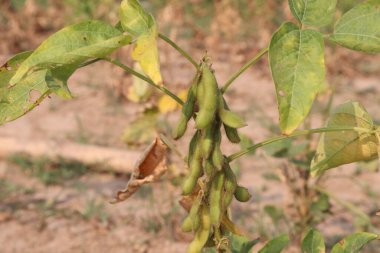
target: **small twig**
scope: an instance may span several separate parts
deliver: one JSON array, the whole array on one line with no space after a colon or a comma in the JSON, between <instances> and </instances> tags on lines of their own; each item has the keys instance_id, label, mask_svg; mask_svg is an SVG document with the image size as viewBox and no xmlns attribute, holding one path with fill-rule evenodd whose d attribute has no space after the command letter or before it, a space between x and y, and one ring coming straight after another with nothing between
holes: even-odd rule
<instances>
[{"instance_id":1,"label":"small twig","mask_svg":"<svg viewBox=\"0 0 380 253\"><path fill-rule=\"evenodd\" d=\"M236 72L235 72L225 84L222 88L220 92L225 93L231 84L243 73L250 67L258 62L264 54L265 55L269 50L269 48L266 48L261 51Z\"/></svg>"},{"instance_id":2,"label":"small twig","mask_svg":"<svg viewBox=\"0 0 380 253\"><path fill-rule=\"evenodd\" d=\"M156 84L149 78L131 68L125 65L118 60L116 59L103 58L105 59L102 59L113 64L121 68L127 72L145 81L149 84L161 91L169 96L178 103L178 104L183 105L184 103L181 99L169 90L166 88L162 86L160 86Z\"/></svg>"},{"instance_id":3,"label":"small twig","mask_svg":"<svg viewBox=\"0 0 380 253\"><path fill-rule=\"evenodd\" d=\"M159 38L160 38L166 42L170 45L182 55L197 69L199 67L196 61L191 57L189 53L188 53L179 46L169 38L163 34L161 33L158 34Z\"/></svg>"}]
</instances>

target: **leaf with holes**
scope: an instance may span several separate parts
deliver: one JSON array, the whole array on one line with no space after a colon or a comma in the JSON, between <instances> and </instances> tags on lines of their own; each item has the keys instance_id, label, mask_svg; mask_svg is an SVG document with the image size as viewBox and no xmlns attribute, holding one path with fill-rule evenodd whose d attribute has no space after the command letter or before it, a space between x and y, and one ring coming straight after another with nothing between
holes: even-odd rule
<instances>
[{"instance_id":1,"label":"leaf with holes","mask_svg":"<svg viewBox=\"0 0 380 253\"><path fill-rule=\"evenodd\" d=\"M270 65L273 79L275 83L280 117L280 127L283 134L290 134L301 124L308 114L316 96L323 86L325 81L324 44L322 35L319 32L311 30L302 30L296 25L292 23L284 23L281 27L274 35L270 43L269 52Z\"/></svg>"},{"instance_id":2,"label":"leaf with holes","mask_svg":"<svg viewBox=\"0 0 380 253\"><path fill-rule=\"evenodd\" d=\"M325 244L324 239L320 232L316 230L312 229L309 230L309 231L303 239L302 242L302 253L325 253Z\"/></svg>"},{"instance_id":3,"label":"leaf with holes","mask_svg":"<svg viewBox=\"0 0 380 253\"><path fill-rule=\"evenodd\" d=\"M360 252L361 249L370 242L378 238L378 235L370 233L366 233L362 232L360 233L356 233L347 237L336 244L331 251L331 253L356 253Z\"/></svg>"},{"instance_id":4,"label":"leaf with holes","mask_svg":"<svg viewBox=\"0 0 380 253\"><path fill-rule=\"evenodd\" d=\"M337 0L289 0L289 5L291 10L293 14L302 24L320 27L327 25L332 21L335 10L337 4Z\"/></svg>"},{"instance_id":5,"label":"leaf with holes","mask_svg":"<svg viewBox=\"0 0 380 253\"><path fill-rule=\"evenodd\" d=\"M358 102L347 102L334 110L327 124L327 127L347 127L358 128L358 131L340 131L323 133L320 138L316 153L312 161L311 168L312 174L317 175L327 170L341 165L359 161L369 160L377 157L379 141L376 135L373 131L375 128L374 124L370 116L365 109Z\"/></svg>"},{"instance_id":6,"label":"leaf with holes","mask_svg":"<svg viewBox=\"0 0 380 253\"><path fill-rule=\"evenodd\" d=\"M33 71L43 68L53 69L67 65L74 65L78 66L82 63L89 59L103 57L111 53L115 50L131 42L131 37L123 34L111 25L101 21L86 21L66 27L51 36L36 49L20 66L10 82L11 85L14 85L24 78L27 73Z\"/></svg>"},{"instance_id":7,"label":"leaf with holes","mask_svg":"<svg viewBox=\"0 0 380 253\"><path fill-rule=\"evenodd\" d=\"M34 108L40 102L51 92L45 80L47 70L40 70L33 73L12 87L9 86L9 82L16 72L19 66L32 52L25 52L16 55L7 61L0 69L0 125L18 118Z\"/></svg>"},{"instance_id":8,"label":"leaf with holes","mask_svg":"<svg viewBox=\"0 0 380 253\"><path fill-rule=\"evenodd\" d=\"M333 33L329 38L329 39L342 46L353 50L366 52L369 53L380 53L380 0L369 0L358 5L343 15L337 22Z\"/></svg>"},{"instance_id":9,"label":"leaf with holes","mask_svg":"<svg viewBox=\"0 0 380 253\"><path fill-rule=\"evenodd\" d=\"M153 16L145 11L137 0L123 0L120 7L120 18L123 29L132 35L137 39L136 43L132 52L132 58L138 62L139 62L144 72L157 84L162 85L162 78L160 70L157 42L158 35L157 26Z\"/></svg>"}]
</instances>

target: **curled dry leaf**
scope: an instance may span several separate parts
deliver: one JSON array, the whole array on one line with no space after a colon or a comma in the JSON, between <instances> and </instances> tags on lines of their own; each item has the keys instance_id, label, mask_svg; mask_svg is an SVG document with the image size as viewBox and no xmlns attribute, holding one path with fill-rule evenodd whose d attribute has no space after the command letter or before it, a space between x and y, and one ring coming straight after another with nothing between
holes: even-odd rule
<instances>
[{"instance_id":1,"label":"curled dry leaf","mask_svg":"<svg viewBox=\"0 0 380 253\"><path fill-rule=\"evenodd\" d=\"M110 202L113 203L117 203L123 201L127 199L137 191L142 185L154 182L158 180L167 170L167 148L165 144L157 137L153 143L145 150L141 158L137 162L135 166L134 170L128 183L125 189L118 191L115 199Z\"/></svg>"}]
</instances>

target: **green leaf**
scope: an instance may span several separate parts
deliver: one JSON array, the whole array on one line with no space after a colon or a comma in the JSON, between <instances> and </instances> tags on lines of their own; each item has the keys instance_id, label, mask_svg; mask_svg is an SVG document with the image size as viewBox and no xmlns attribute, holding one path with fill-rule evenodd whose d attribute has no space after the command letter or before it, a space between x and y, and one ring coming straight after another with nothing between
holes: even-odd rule
<instances>
[{"instance_id":1,"label":"green leaf","mask_svg":"<svg viewBox=\"0 0 380 253\"><path fill-rule=\"evenodd\" d=\"M259 241L259 239L254 240L250 240L245 237L236 235L235 234L231 234L230 239L231 243L231 247L232 253L250 253L251 250L253 246L257 244Z\"/></svg>"},{"instance_id":2,"label":"green leaf","mask_svg":"<svg viewBox=\"0 0 380 253\"><path fill-rule=\"evenodd\" d=\"M360 232L362 233L356 233L347 237L336 244L333 248L331 252L332 253L356 253L360 251L363 247L371 241L377 239L378 235L370 233Z\"/></svg>"},{"instance_id":3,"label":"green leaf","mask_svg":"<svg viewBox=\"0 0 380 253\"><path fill-rule=\"evenodd\" d=\"M302 253L325 253L325 243L322 235L316 230L312 229L311 228L302 241Z\"/></svg>"},{"instance_id":4,"label":"green leaf","mask_svg":"<svg viewBox=\"0 0 380 253\"><path fill-rule=\"evenodd\" d=\"M346 13L338 21L335 26L334 33L328 38L341 46L354 50L370 53L380 53L380 0L370 0L358 5Z\"/></svg>"},{"instance_id":5,"label":"green leaf","mask_svg":"<svg viewBox=\"0 0 380 253\"><path fill-rule=\"evenodd\" d=\"M132 79L133 81L132 86L129 87L127 96L129 100L136 103L145 102L149 99L153 92L153 87L145 82L145 81L133 75ZM139 73L144 75L140 65L136 62L134 65L134 70Z\"/></svg>"},{"instance_id":6,"label":"green leaf","mask_svg":"<svg viewBox=\"0 0 380 253\"><path fill-rule=\"evenodd\" d=\"M372 159L378 157L378 148L379 142L375 133L371 133L375 128L372 119L365 109L358 102L348 102L337 107L331 116L327 124L327 127L335 128L340 127L355 127L360 129L363 131L340 131L323 133L320 138L316 153L312 161L311 166L312 174L316 175L321 173L326 170L345 164Z\"/></svg>"},{"instance_id":7,"label":"green leaf","mask_svg":"<svg viewBox=\"0 0 380 253\"><path fill-rule=\"evenodd\" d=\"M321 89L325 82L324 44L322 35L318 32L313 30L300 30L299 27L291 23L284 23L281 27L274 35L271 41L269 49L269 56L272 75L275 83L280 116L280 125L281 131L285 134L291 134L303 121L308 114L310 110L316 95Z\"/></svg>"},{"instance_id":8,"label":"green leaf","mask_svg":"<svg viewBox=\"0 0 380 253\"><path fill-rule=\"evenodd\" d=\"M51 36L44 42L23 62L10 82L11 85L18 83L26 74L32 70L37 70L43 68L48 68L52 69L66 65L78 65L89 59L94 58L103 57L111 53L118 48L130 43L131 39L130 36L124 35L118 30L111 25L101 21L86 21L66 27Z\"/></svg>"},{"instance_id":9,"label":"green leaf","mask_svg":"<svg viewBox=\"0 0 380 253\"><path fill-rule=\"evenodd\" d=\"M73 98L73 97L69 89L67 84L68 80L77 69L79 67L76 65L69 65L58 68L52 69L53 70L48 70L46 77L46 82L50 90L59 96L65 99L69 99Z\"/></svg>"},{"instance_id":10,"label":"green leaf","mask_svg":"<svg viewBox=\"0 0 380 253\"><path fill-rule=\"evenodd\" d=\"M258 253L279 253L283 251L287 246L290 242L289 236L285 234L283 235L282 235L273 239L266 244Z\"/></svg>"},{"instance_id":11,"label":"green leaf","mask_svg":"<svg viewBox=\"0 0 380 253\"><path fill-rule=\"evenodd\" d=\"M291 10L293 14L302 24L320 27L327 25L332 21L335 10L337 4L337 0L289 0L289 5Z\"/></svg>"},{"instance_id":12,"label":"green leaf","mask_svg":"<svg viewBox=\"0 0 380 253\"><path fill-rule=\"evenodd\" d=\"M157 41L158 35L157 26L153 16L145 11L137 0L123 0L120 7L120 18L123 29L132 35L137 39L136 43L132 52L132 58L138 62L141 66L146 75L147 75L157 84L162 85L162 78L160 70Z\"/></svg>"},{"instance_id":13,"label":"green leaf","mask_svg":"<svg viewBox=\"0 0 380 253\"><path fill-rule=\"evenodd\" d=\"M31 110L48 95L50 91L45 80L47 70L40 70L33 73L26 78L25 78L14 86L10 87L9 82L16 72L18 67L32 52L24 52L14 56L5 63L0 69L0 125L18 118Z\"/></svg>"}]
</instances>

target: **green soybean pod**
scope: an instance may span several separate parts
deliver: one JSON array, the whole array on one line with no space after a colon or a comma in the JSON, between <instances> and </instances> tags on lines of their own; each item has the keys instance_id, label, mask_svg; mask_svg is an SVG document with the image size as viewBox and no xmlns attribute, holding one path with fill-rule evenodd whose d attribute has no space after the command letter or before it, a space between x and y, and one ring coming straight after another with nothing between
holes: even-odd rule
<instances>
[{"instance_id":1,"label":"green soybean pod","mask_svg":"<svg viewBox=\"0 0 380 253\"><path fill-rule=\"evenodd\" d=\"M240 137L238 133L238 130L235 128L230 127L225 124L223 124L225 131L226 135L228 139L231 143L240 143L241 141Z\"/></svg>"},{"instance_id":2,"label":"green soybean pod","mask_svg":"<svg viewBox=\"0 0 380 253\"><path fill-rule=\"evenodd\" d=\"M199 212L202 201L202 197L199 193L193 204L188 215L185 219L182 224L182 230L185 232L189 232L198 230L200 223L200 212Z\"/></svg>"},{"instance_id":3,"label":"green soybean pod","mask_svg":"<svg viewBox=\"0 0 380 253\"><path fill-rule=\"evenodd\" d=\"M193 116L195 103L196 99L196 93L197 85L198 84L194 83L189 90L186 101L182 108L181 115L179 122L173 133L173 138L176 139L176 140L180 138L185 134L187 127L188 122L191 118Z\"/></svg>"},{"instance_id":4,"label":"green soybean pod","mask_svg":"<svg viewBox=\"0 0 380 253\"><path fill-rule=\"evenodd\" d=\"M222 95L220 95L218 101L219 106L218 107L218 114L223 123L228 126L235 129L240 128L247 126L247 125L242 117L236 113L231 111L228 106Z\"/></svg>"},{"instance_id":5,"label":"green soybean pod","mask_svg":"<svg viewBox=\"0 0 380 253\"><path fill-rule=\"evenodd\" d=\"M219 226L221 221L222 211L222 196L224 189L223 189L225 178L225 174L221 171L217 173L211 184L211 188L209 194L210 214L211 220L211 224L217 226Z\"/></svg>"},{"instance_id":6,"label":"green soybean pod","mask_svg":"<svg viewBox=\"0 0 380 253\"><path fill-rule=\"evenodd\" d=\"M218 94L219 92L217 82L214 75L206 63L202 63L202 73L200 81L198 85L197 94L197 98L199 107L199 111L195 120L197 129L203 129L212 123L213 119L214 120L218 105Z\"/></svg>"},{"instance_id":7,"label":"green soybean pod","mask_svg":"<svg viewBox=\"0 0 380 253\"><path fill-rule=\"evenodd\" d=\"M199 135L197 134L197 142L194 148L194 153L189 155L189 166L190 172L185 181L183 185L183 195L190 195L193 191L197 183L198 178L199 178L202 172L202 160L200 147L199 142Z\"/></svg>"},{"instance_id":8,"label":"green soybean pod","mask_svg":"<svg viewBox=\"0 0 380 253\"><path fill-rule=\"evenodd\" d=\"M202 206L200 211L201 215L201 219L200 226L197 231L195 235L195 237L189 246L188 251L188 253L201 253L203 249L209 238L211 230L211 225L210 214L209 210L207 206Z\"/></svg>"},{"instance_id":9,"label":"green soybean pod","mask_svg":"<svg viewBox=\"0 0 380 253\"><path fill-rule=\"evenodd\" d=\"M195 134L193 136L189 144L188 153L188 159L187 157L188 164L190 167L190 162L192 159L196 149L198 140L199 138L200 132L198 129Z\"/></svg>"},{"instance_id":10,"label":"green soybean pod","mask_svg":"<svg viewBox=\"0 0 380 253\"><path fill-rule=\"evenodd\" d=\"M212 151L214 138L214 133L215 129L214 124L212 124L208 126L202 131L202 144L201 142L202 157L205 159L207 159L210 155Z\"/></svg>"},{"instance_id":11,"label":"green soybean pod","mask_svg":"<svg viewBox=\"0 0 380 253\"><path fill-rule=\"evenodd\" d=\"M224 157L220 147L222 138L221 135L219 128L215 133L214 148L212 154L212 159L214 166L220 170L222 169L224 161Z\"/></svg>"},{"instance_id":12,"label":"green soybean pod","mask_svg":"<svg viewBox=\"0 0 380 253\"><path fill-rule=\"evenodd\" d=\"M207 179L208 181L212 179L216 173L216 170L213 163L211 159L207 159L205 162L204 169L204 173L207 177Z\"/></svg>"},{"instance_id":13,"label":"green soybean pod","mask_svg":"<svg viewBox=\"0 0 380 253\"><path fill-rule=\"evenodd\" d=\"M248 202L250 200L251 196L247 188L241 186L237 186L235 191L234 195L237 200L241 202Z\"/></svg>"},{"instance_id":14,"label":"green soybean pod","mask_svg":"<svg viewBox=\"0 0 380 253\"><path fill-rule=\"evenodd\" d=\"M228 163L226 163L224 167L224 171L226 179L225 180L224 187L223 206L223 211L227 210L228 207L231 203L237 186L237 182L236 177L234 173Z\"/></svg>"}]
</instances>

